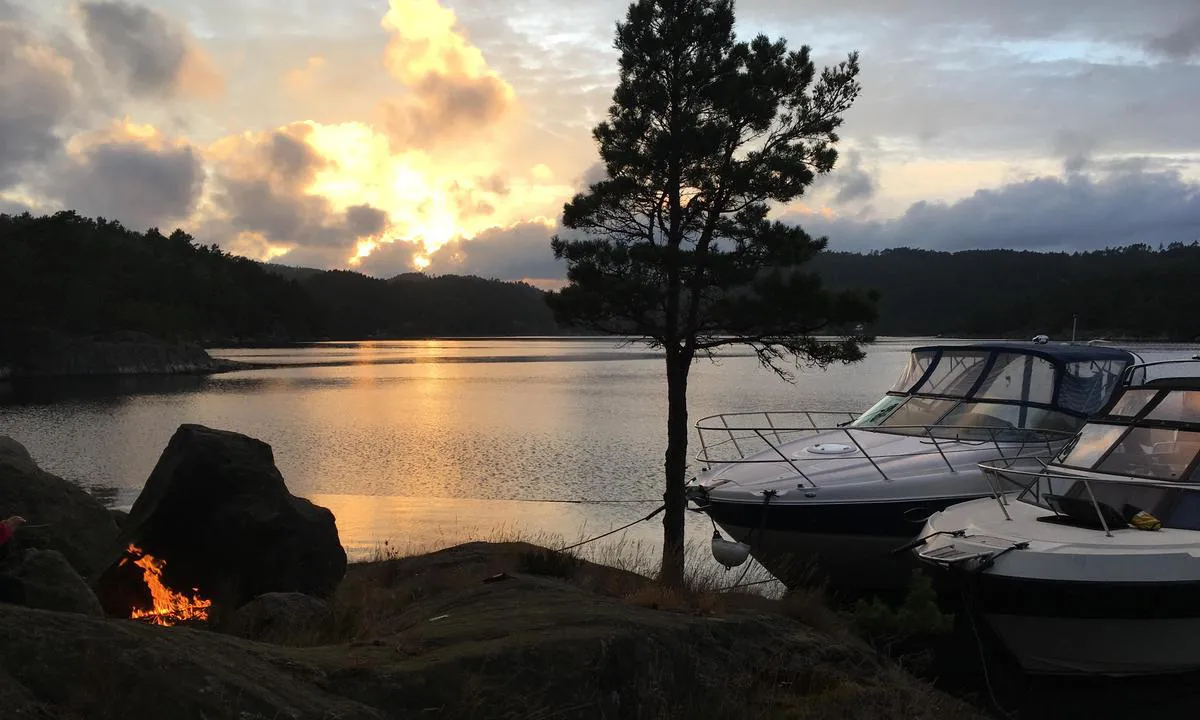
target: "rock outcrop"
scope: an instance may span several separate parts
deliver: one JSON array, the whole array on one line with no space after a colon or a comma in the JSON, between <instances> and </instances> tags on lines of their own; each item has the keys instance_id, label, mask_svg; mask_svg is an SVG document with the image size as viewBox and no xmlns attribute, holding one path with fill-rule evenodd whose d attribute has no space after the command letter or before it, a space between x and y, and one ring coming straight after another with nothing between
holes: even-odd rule
<instances>
[{"instance_id":1,"label":"rock outcrop","mask_svg":"<svg viewBox=\"0 0 1200 720\"><path fill-rule=\"evenodd\" d=\"M428 555L352 567L331 604L342 621L334 636L308 647L284 647L191 628L159 628L125 620L103 620L0 605L0 714L39 711L56 718L205 718L215 720L354 718L574 718L669 718L739 720L755 718L979 720L982 714L918 681L853 638L780 615L729 606L717 614L655 610L624 594L638 579L620 571L584 563L572 564L568 578L556 575L566 568L532 564L557 576L524 573L530 555L549 552L529 545L471 544ZM507 579L488 582L501 571Z\"/></svg>"},{"instance_id":2,"label":"rock outcrop","mask_svg":"<svg viewBox=\"0 0 1200 720\"><path fill-rule=\"evenodd\" d=\"M0 566L0 601L30 607L102 617L103 612L96 596L63 555L55 550L27 550Z\"/></svg>"},{"instance_id":3,"label":"rock outcrop","mask_svg":"<svg viewBox=\"0 0 1200 720\"><path fill-rule=\"evenodd\" d=\"M214 603L214 608L231 611L259 595L274 592L296 592L328 598L344 575L347 561L331 511L289 493L268 444L241 434L189 424L178 427L122 525L116 553L97 584L97 594L109 615L128 617L131 606L145 607L149 599L137 568L120 562L130 544L165 563L161 581L176 591L195 592Z\"/></svg>"},{"instance_id":4,"label":"rock outcrop","mask_svg":"<svg viewBox=\"0 0 1200 720\"><path fill-rule=\"evenodd\" d=\"M4 366L10 378L82 376L201 374L223 371L244 367L241 363L213 358L201 346L190 343L169 343L139 332L125 332L93 337L71 336L49 331L32 332L26 331L19 342L8 339L5 343L7 357L0 357L0 366Z\"/></svg>"},{"instance_id":5,"label":"rock outcrop","mask_svg":"<svg viewBox=\"0 0 1200 720\"><path fill-rule=\"evenodd\" d=\"M284 645L303 645L312 644L330 632L332 623L332 615L329 604L325 600L300 593L267 593L252 600L236 610L219 629L230 634L252 640Z\"/></svg>"},{"instance_id":6,"label":"rock outcrop","mask_svg":"<svg viewBox=\"0 0 1200 720\"><path fill-rule=\"evenodd\" d=\"M128 720L148 718L227 720L379 720L398 717L321 688L324 674L304 658L235 638L201 630L156 627L132 621L114 621L0 604L0 717L45 720Z\"/></svg>"},{"instance_id":7,"label":"rock outcrop","mask_svg":"<svg viewBox=\"0 0 1200 720\"><path fill-rule=\"evenodd\" d=\"M28 524L20 529L15 544L22 549L34 548L58 551L82 577L90 581L105 568L116 545L119 530L112 516L100 501L78 486L39 468L22 444L6 436L0 436L0 517L18 514L26 518Z\"/></svg>"}]
</instances>

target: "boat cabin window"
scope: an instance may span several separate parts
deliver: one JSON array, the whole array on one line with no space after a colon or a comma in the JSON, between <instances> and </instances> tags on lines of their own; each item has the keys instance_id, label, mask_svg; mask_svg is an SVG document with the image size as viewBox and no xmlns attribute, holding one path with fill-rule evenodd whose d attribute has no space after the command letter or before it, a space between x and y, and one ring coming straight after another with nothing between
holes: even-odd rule
<instances>
[{"instance_id":1,"label":"boat cabin window","mask_svg":"<svg viewBox=\"0 0 1200 720\"><path fill-rule=\"evenodd\" d=\"M1106 404L1128 362L1124 360L1055 361L1051 356L1004 347L994 350L971 348L949 348L913 350L906 368L887 395L851 423L851 427L872 428L909 435L930 435L945 439L963 438L987 440L997 436L996 430L1041 430L1072 433L1079 429L1085 417Z\"/></svg>"},{"instance_id":2,"label":"boat cabin window","mask_svg":"<svg viewBox=\"0 0 1200 720\"><path fill-rule=\"evenodd\" d=\"M1081 421L1069 415L1051 410L999 402L963 402L959 400L938 398L887 396L853 422L853 427L875 427L903 434L926 435L947 439L957 437L984 440L990 440L993 436L1002 440L1009 439L1000 431L1026 429L1072 432L1078 429Z\"/></svg>"},{"instance_id":3,"label":"boat cabin window","mask_svg":"<svg viewBox=\"0 0 1200 720\"><path fill-rule=\"evenodd\" d=\"M1031 355L1012 353L999 354L977 392L976 397L987 399L1031 402L1049 404L1053 402L1055 366L1047 360Z\"/></svg>"},{"instance_id":4,"label":"boat cabin window","mask_svg":"<svg viewBox=\"0 0 1200 720\"><path fill-rule=\"evenodd\" d=\"M936 351L914 351L910 354L908 364L904 371L889 392L898 393L907 393L913 390L915 384L923 377L936 356Z\"/></svg>"},{"instance_id":5,"label":"boat cabin window","mask_svg":"<svg viewBox=\"0 0 1200 720\"><path fill-rule=\"evenodd\" d=\"M1091 423L1084 426L1077 437L1065 447L1055 462L1065 466L1086 469L1091 469L1100 458L1120 437L1126 431L1126 426Z\"/></svg>"},{"instance_id":6,"label":"boat cabin window","mask_svg":"<svg viewBox=\"0 0 1200 720\"><path fill-rule=\"evenodd\" d=\"M870 427L877 426L891 414L897 407L905 402L906 396L887 394L869 409L856 418L852 425L856 427Z\"/></svg>"},{"instance_id":7,"label":"boat cabin window","mask_svg":"<svg viewBox=\"0 0 1200 720\"><path fill-rule=\"evenodd\" d=\"M960 405L942 419L939 424L949 426L1012 429L1024 429L1074 432L1080 427L1081 421L1067 414L1041 408L1003 403L973 402ZM990 439L988 431L981 431L981 438Z\"/></svg>"},{"instance_id":8,"label":"boat cabin window","mask_svg":"<svg viewBox=\"0 0 1200 720\"><path fill-rule=\"evenodd\" d=\"M1102 460L1095 469L1106 473L1144 477L1162 480L1183 481L1191 480L1185 474L1200 451L1200 432L1192 432L1170 428L1146 427L1135 427L1119 441L1110 454Z\"/></svg>"},{"instance_id":9,"label":"boat cabin window","mask_svg":"<svg viewBox=\"0 0 1200 720\"><path fill-rule=\"evenodd\" d=\"M1089 360L1066 363L1059 390L1058 404L1067 409L1090 415L1100 410L1110 399L1117 386L1128 363L1121 360Z\"/></svg>"},{"instance_id":10,"label":"boat cabin window","mask_svg":"<svg viewBox=\"0 0 1200 720\"><path fill-rule=\"evenodd\" d=\"M940 395L956 397L965 397L980 377L989 357L990 353L977 351L969 352L945 352L926 380L917 388L912 391L924 395Z\"/></svg>"},{"instance_id":11,"label":"boat cabin window","mask_svg":"<svg viewBox=\"0 0 1200 720\"><path fill-rule=\"evenodd\" d=\"M1157 406L1146 415L1147 419L1194 423L1200 423L1200 391L1186 390L1180 390L1167 393Z\"/></svg>"},{"instance_id":12,"label":"boat cabin window","mask_svg":"<svg viewBox=\"0 0 1200 720\"><path fill-rule=\"evenodd\" d=\"M1108 415L1115 417L1126 417L1131 418L1137 416L1156 395L1156 391L1144 389L1128 390L1115 402Z\"/></svg>"},{"instance_id":13,"label":"boat cabin window","mask_svg":"<svg viewBox=\"0 0 1200 720\"><path fill-rule=\"evenodd\" d=\"M1132 427L1094 423L1084 427L1076 441L1065 449L1056 462L1065 466L1120 475L1126 475L1173 481L1200 481L1194 470L1188 475L1189 468L1200 451L1200 432L1160 427Z\"/></svg>"},{"instance_id":14,"label":"boat cabin window","mask_svg":"<svg viewBox=\"0 0 1200 720\"><path fill-rule=\"evenodd\" d=\"M895 428L897 432L908 434L926 434L925 427L936 423L957 404L958 400L921 397L911 397L892 412L873 426L880 427Z\"/></svg>"}]
</instances>

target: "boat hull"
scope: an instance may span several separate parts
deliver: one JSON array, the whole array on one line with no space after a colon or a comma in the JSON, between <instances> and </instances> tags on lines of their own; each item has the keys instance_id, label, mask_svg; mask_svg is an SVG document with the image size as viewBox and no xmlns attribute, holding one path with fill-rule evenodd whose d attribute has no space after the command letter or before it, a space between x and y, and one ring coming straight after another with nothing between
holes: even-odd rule
<instances>
[{"instance_id":1,"label":"boat hull","mask_svg":"<svg viewBox=\"0 0 1200 720\"><path fill-rule=\"evenodd\" d=\"M1200 540L1194 531L1166 528L1150 533L1128 527L1109 532L1057 521L1052 511L1026 502L1011 502L1003 509L991 500L957 505L931 518L922 532L927 541L912 553L932 570L943 603L968 612L977 623L985 625L1023 671L1035 675L1131 676L1194 672L1200 669Z\"/></svg>"},{"instance_id":2,"label":"boat hull","mask_svg":"<svg viewBox=\"0 0 1200 720\"><path fill-rule=\"evenodd\" d=\"M736 540L750 546L752 557L785 585L795 587L824 582L831 591L852 593L901 591L907 588L911 572L919 565L912 553L898 550L915 538L929 515L952 505L978 496L878 502L785 504L735 503L712 500L703 508L714 522Z\"/></svg>"},{"instance_id":3,"label":"boat hull","mask_svg":"<svg viewBox=\"0 0 1200 720\"><path fill-rule=\"evenodd\" d=\"M1074 582L1008 577L992 574L956 578L953 570L940 570L952 586L966 592L971 612L981 617L1025 673L1041 675L1098 675L1121 676L1166 674L1200 671L1200 581L1135 583Z\"/></svg>"}]
</instances>

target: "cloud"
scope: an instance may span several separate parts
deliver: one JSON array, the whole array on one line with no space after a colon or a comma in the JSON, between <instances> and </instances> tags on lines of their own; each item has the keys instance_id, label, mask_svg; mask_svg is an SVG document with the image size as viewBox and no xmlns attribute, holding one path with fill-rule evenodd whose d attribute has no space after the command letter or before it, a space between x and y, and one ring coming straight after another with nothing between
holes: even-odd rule
<instances>
[{"instance_id":1,"label":"cloud","mask_svg":"<svg viewBox=\"0 0 1200 720\"><path fill-rule=\"evenodd\" d=\"M388 222L388 215L383 211L364 204L359 204L346 209L346 226L355 237L368 237L380 234L386 229Z\"/></svg>"},{"instance_id":2,"label":"cloud","mask_svg":"<svg viewBox=\"0 0 1200 720\"><path fill-rule=\"evenodd\" d=\"M565 277L565 267L554 258L549 242L555 228L540 222L524 222L511 227L490 229L471 239L460 239L449 242L427 256L429 263L424 272L435 275L450 274L469 275L506 280L539 279L557 279ZM380 277L389 277L413 270L413 257L425 255L422 246L416 242L397 241L382 246L362 261L360 268L362 272Z\"/></svg>"},{"instance_id":3,"label":"cloud","mask_svg":"<svg viewBox=\"0 0 1200 720\"><path fill-rule=\"evenodd\" d=\"M1172 59L1185 60L1193 56L1200 55L1200 12L1197 12L1191 19L1168 33L1152 39L1147 45L1150 50Z\"/></svg>"},{"instance_id":4,"label":"cloud","mask_svg":"<svg viewBox=\"0 0 1200 720\"><path fill-rule=\"evenodd\" d=\"M303 66L299 68L292 68L285 73L282 79L283 85L290 91L297 94L303 94L313 91L322 75L328 61L323 57L316 54L307 58Z\"/></svg>"},{"instance_id":5,"label":"cloud","mask_svg":"<svg viewBox=\"0 0 1200 720\"><path fill-rule=\"evenodd\" d=\"M1068 174L1078 173L1087 167L1092 161L1092 155L1096 147L1096 142L1090 137L1073 131L1061 131L1055 134L1052 145L1055 155L1063 157L1064 172Z\"/></svg>"},{"instance_id":6,"label":"cloud","mask_svg":"<svg viewBox=\"0 0 1200 720\"><path fill-rule=\"evenodd\" d=\"M1062 177L1042 177L983 190L954 203L917 202L901 216L893 219L870 221L791 215L780 219L802 225L810 234L830 236L830 250L855 251L901 247L916 247L941 250L1004 248L1043 251L1069 251L1141 243L1193 242L1200 239L1200 184L1185 180L1176 170L1147 170L1122 166L1095 177L1079 174Z\"/></svg>"},{"instance_id":7,"label":"cloud","mask_svg":"<svg viewBox=\"0 0 1200 720\"><path fill-rule=\"evenodd\" d=\"M205 97L214 96L222 90L223 84L206 55L197 47L184 28L177 25L161 14L148 8L119 0L84 2L78 6L85 35L109 72L123 79L132 95L143 97L164 97L178 95Z\"/></svg>"},{"instance_id":8,"label":"cloud","mask_svg":"<svg viewBox=\"0 0 1200 720\"><path fill-rule=\"evenodd\" d=\"M0 22L0 191L21 182L28 169L53 160L62 149L61 131L76 103L76 91L70 62L53 47L13 22Z\"/></svg>"},{"instance_id":9,"label":"cloud","mask_svg":"<svg viewBox=\"0 0 1200 720\"><path fill-rule=\"evenodd\" d=\"M220 220L208 230L218 235L223 246L283 251L303 247L325 248L334 251L328 255L346 262L358 240L381 232L386 224L386 213L361 202L341 209L327 198L310 191L319 173L332 163L309 143L315 129L309 124L297 123L271 132L246 134L218 142L208 153L215 175L214 202Z\"/></svg>"},{"instance_id":10,"label":"cloud","mask_svg":"<svg viewBox=\"0 0 1200 720\"><path fill-rule=\"evenodd\" d=\"M27 204L21 201L15 199L11 199L0 196L0 214L17 215L30 210Z\"/></svg>"},{"instance_id":11,"label":"cloud","mask_svg":"<svg viewBox=\"0 0 1200 720\"><path fill-rule=\"evenodd\" d=\"M155 134L141 137L131 136L98 142L82 149L62 171L56 188L65 206L84 214L120 219L125 224L138 229L186 220L194 211L204 186L204 171L199 154L187 143L167 143Z\"/></svg>"},{"instance_id":12,"label":"cloud","mask_svg":"<svg viewBox=\"0 0 1200 720\"><path fill-rule=\"evenodd\" d=\"M441 6L437 0L390 0L390 7L381 24L393 34L385 55L385 64L393 76L406 86L407 92L401 98L383 102L386 126L401 146L409 145L428 146L446 138L459 136L468 131L477 133L501 119L515 103L515 95L511 86L489 67L480 50L469 43L459 27L454 12Z\"/></svg>"},{"instance_id":13,"label":"cloud","mask_svg":"<svg viewBox=\"0 0 1200 720\"><path fill-rule=\"evenodd\" d=\"M832 174L832 180L837 188L835 202L842 203L870 199L877 190L877 182L863 167L863 154L856 150L846 153L844 165L840 165Z\"/></svg>"}]
</instances>

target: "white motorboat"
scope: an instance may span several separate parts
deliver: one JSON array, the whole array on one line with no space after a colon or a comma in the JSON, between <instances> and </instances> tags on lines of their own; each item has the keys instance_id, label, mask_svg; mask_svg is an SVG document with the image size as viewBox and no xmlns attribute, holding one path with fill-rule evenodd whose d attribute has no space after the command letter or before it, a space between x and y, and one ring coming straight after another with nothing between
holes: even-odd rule
<instances>
[{"instance_id":1,"label":"white motorboat","mask_svg":"<svg viewBox=\"0 0 1200 720\"><path fill-rule=\"evenodd\" d=\"M1022 492L958 504L931 516L914 546L914 555L932 568L939 588L953 591L973 618L981 618L1027 674L1137 675L1200 671L1200 364L1190 359L1136 365L1111 403L1091 419L1052 462L1019 457L980 465L998 489L1001 483L1024 485Z\"/></svg>"},{"instance_id":2,"label":"white motorboat","mask_svg":"<svg viewBox=\"0 0 1200 720\"><path fill-rule=\"evenodd\" d=\"M923 346L912 349L908 366L889 392L864 413L766 412L717 415L698 421L701 472L688 483L689 501L738 541L748 545L750 554L774 576L790 586L821 578L835 588L851 591L887 591L905 587L915 562L910 553L892 551L912 540L930 515L958 502L991 495L990 485L977 464L990 459L1036 454L1052 458L1091 414L1106 404L1125 369L1140 358L1119 348L1018 342L985 342L968 344Z\"/></svg>"}]
</instances>

